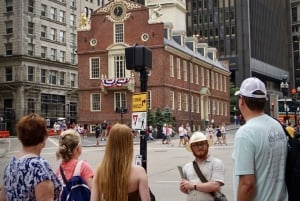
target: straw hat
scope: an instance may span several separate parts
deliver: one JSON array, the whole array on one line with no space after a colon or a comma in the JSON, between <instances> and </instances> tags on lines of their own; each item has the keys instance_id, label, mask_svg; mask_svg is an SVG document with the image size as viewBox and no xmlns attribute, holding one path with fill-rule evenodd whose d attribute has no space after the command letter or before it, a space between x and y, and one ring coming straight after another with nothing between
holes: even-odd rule
<instances>
[{"instance_id":1,"label":"straw hat","mask_svg":"<svg viewBox=\"0 0 300 201\"><path fill-rule=\"evenodd\" d=\"M191 148L191 144L197 142L203 141L207 141L207 139L205 135L201 132L197 131L198 132L194 132L191 137L189 142L186 147L187 150L191 152L192 152Z\"/></svg>"}]
</instances>

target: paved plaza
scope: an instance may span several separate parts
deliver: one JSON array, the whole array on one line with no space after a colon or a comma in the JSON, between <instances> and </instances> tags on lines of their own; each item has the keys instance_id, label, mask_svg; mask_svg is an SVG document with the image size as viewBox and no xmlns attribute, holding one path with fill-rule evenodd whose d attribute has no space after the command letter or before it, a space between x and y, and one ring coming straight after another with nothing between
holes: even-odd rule
<instances>
[{"instance_id":1,"label":"paved plaza","mask_svg":"<svg viewBox=\"0 0 300 201\"><path fill-rule=\"evenodd\" d=\"M180 176L176 166L183 165L193 160L192 153L188 152L184 147L178 147L179 140L177 135L172 140L172 145L163 145L160 139L148 143L147 154L148 159L147 162L147 170L149 178L149 185L156 197L158 201L184 201L186 196L186 195L180 192L179 185ZM227 137L228 145L214 145L210 147L210 153L219 158L224 162L226 171L225 178L225 186L221 189L228 198L228 200L232 200L232 161L231 157L233 145L234 135L236 130L232 129L228 133ZM89 162L94 169L97 167L104 153L105 147L105 141L101 141L99 146L95 146L95 140L94 136L90 136L82 140L83 148L83 152L80 158ZM58 141L57 136L48 138L47 144L41 155L49 161L53 169L56 169L59 165L59 161L56 160L55 153ZM4 154L0 155L0 187L2 184L3 169L10 159L20 148L19 141L15 138L9 138L10 144L10 150ZM139 154L140 152L139 138L134 138L134 144L135 155ZM7 140L3 144L4 139L0 139L0 153L3 146L4 147Z\"/></svg>"}]
</instances>

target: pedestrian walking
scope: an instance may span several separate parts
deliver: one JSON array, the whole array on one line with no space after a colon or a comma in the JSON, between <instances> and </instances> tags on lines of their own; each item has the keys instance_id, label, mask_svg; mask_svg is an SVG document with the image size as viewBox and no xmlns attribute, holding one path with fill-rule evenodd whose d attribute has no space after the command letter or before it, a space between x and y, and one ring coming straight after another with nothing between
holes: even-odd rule
<instances>
[{"instance_id":1,"label":"pedestrian walking","mask_svg":"<svg viewBox=\"0 0 300 201\"><path fill-rule=\"evenodd\" d=\"M96 123L95 130L96 144L98 147L99 143L99 138L101 131L101 127L97 124Z\"/></svg>"},{"instance_id":2,"label":"pedestrian walking","mask_svg":"<svg viewBox=\"0 0 300 201\"><path fill-rule=\"evenodd\" d=\"M264 110L267 99L267 91L264 83L257 78L252 77L244 80L241 85L240 90L235 93L239 98L239 108L245 120L245 124L238 129L235 136L234 147L232 156L233 158L233 173L234 179L233 183L234 189L234 201L240 201L248 200L257 201L267 200L278 201L288 201L288 195L285 180L285 176L287 152L287 139L284 131L279 122L263 112Z\"/></svg>"}]
</instances>

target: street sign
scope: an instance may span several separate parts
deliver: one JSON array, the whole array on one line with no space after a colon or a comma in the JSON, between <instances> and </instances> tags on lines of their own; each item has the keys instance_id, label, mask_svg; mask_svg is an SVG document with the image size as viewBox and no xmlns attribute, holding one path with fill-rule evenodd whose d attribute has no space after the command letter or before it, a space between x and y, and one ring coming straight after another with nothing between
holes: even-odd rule
<instances>
[{"instance_id":1,"label":"street sign","mask_svg":"<svg viewBox=\"0 0 300 201\"><path fill-rule=\"evenodd\" d=\"M147 93L140 93L138 94L133 94L132 97L132 112L146 112L147 110Z\"/></svg>"},{"instance_id":2,"label":"street sign","mask_svg":"<svg viewBox=\"0 0 300 201\"><path fill-rule=\"evenodd\" d=\"M145 131L146 130L147 118L147 112L134 112L136 113L132 113L132 129L137 130Z\"/></svg>"}]
</instances>

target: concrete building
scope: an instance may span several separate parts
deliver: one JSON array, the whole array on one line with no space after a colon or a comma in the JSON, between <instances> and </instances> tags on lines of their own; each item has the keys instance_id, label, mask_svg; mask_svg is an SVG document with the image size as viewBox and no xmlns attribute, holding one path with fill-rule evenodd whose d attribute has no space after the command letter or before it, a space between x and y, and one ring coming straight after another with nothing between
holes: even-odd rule
<instances>
[{"instance_id":1,"label":"concrete building","mask_svg":"<svg viewBox=\"0 0 300 201\"><path fill-rule=\"evenodd\" d=\"M90 13L100 6L104 5L105 1L67 0L4 0L0 2L0 33L1 37L0 41L0 124L1 130L10 130L13 135L14 131L14 123L22 116L34 112L38 113L49 120L49 127L59 117L74 122L77 118L78 97L76 92L78 85L77 58L76 50L77 48L77 31L81 26L79 19L88 19L83 17Z\"/></svg>"},{"instance_id":2,"label":"concrete building","mask_svg":"<svg viewBox=\"0 0 300 201\"><path fill-rule=\"evenodd\" d=\"M283 0L279 0L274 3L274 0L269 0L262 2L259 0L244 1L226 0L207 0L193 1L187 0L187 33L189 36L196 35L200 41L207 42L209 46L216 47L221 60L229 60L232 81L238 86L240 85L242 80L250 76L255 76L264 80L270 90L280 90L279 85L281 81L281 75L289 75L290 83L294 83L290 36L290 8L289 1Z\"/></svg>"},{"instance_id":3,"label":"concrete building","mask_svg":"<svg viewBox=\"0 0 300 201\"><path fill-rule=\"evenodd\" d=\"M293 87L297 88L300 87L300 0L292 0L291 3L291 16L292 38L293 54L295 81L295 86Z\"/></svg>"},{"instance_id":4,"label":"concrete building","mask_svg":"<svg viewBox=\"0 0 300 201\"><path fill-rule=\"evenodd\" d=\"M215 48L211 48L205 43L199 43L195 37L187 37L184 29L185 25L185 20L167 18L175 12L180 16L185 16L185 4L182 0L153 2L148 1L147 7L131 1L115 0L98 9L91 14L90 29L78 31L78 69L79 83L78 87L79 101L79 114L78 123L83 124L88 124L91 131L96 123L104 121L130 123L132 119L132 95L141 91L139 72L126 70L125 48L135 44L144 45L152 51L152 68L148 74L147 101L148 108L154 111L158 108L162 110L168 108L177 126L181 123L191 123L194 129L203 129L206 123L212 122L216 124L229 123L229 79L230 73L228 68L218 61ZM116 108L126 108L128 112L121 116L116 112Z\"/></svg>"}]
</instances>

